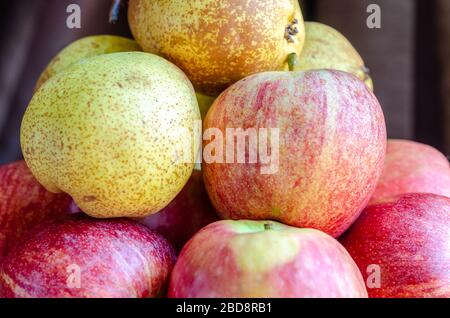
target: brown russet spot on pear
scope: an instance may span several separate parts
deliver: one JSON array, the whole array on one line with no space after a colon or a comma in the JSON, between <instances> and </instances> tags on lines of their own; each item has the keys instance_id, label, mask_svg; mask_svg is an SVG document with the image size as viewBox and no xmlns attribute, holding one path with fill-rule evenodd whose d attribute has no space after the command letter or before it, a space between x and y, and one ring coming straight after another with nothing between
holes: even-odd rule
<instances>
[{"instance_id":1,"label":"brown russet spot on pear","mask_svg":"<svg viewBox=\"0 0 450 318\"><path fill-rule=\"evenodd\" d=\"M66 192L72 196L81 210L94 217L143 217L159 211L172 201L188 181L194 166L192 157L196 148L193 137L196 121L201 119L194 89L188 79L178 67L156 55L140 52L106 54L87 59L80 63L76 63L50 78L35 94L25 114L21 129L21 143L26 162L39 182L52 192ZM127 82L127 78L141 78Z\"/></svg>"},{"instance_id":2,"label":"brown russet spot on pear","mask_svg":"<svg viewBox=\"0 0 450 318\"><path fill-rule=\"evenodd\" d=\"M292 52L300 55L304 42L305 32L302 13L297 0L225 0L221 1L209 0L186 1L182 0L130 0L128 14L129 24L136 41L140 44L144 51L161 55L180 67L185 72L199 92L215 96L232 84L249 75L265 71L288 70L287 58Z\"/></svg>"},{"instance_id":3,"label":"brown russet spot on pear","mask_svg":"<svg viewBox=\"0 0 450 318\"><path fill-rule=\"evenodd\" d=\"M325 69L332 69L347 72L357 76L360 80L364 81L369 88L373 91L373 82L370 76L370 71L357 51L352 45L347 38L338 31L331 27L321 23L315 22L305 22L306 34L305 44L294 70L299 71L303 71Z\"/></svg>"}]
</instances>

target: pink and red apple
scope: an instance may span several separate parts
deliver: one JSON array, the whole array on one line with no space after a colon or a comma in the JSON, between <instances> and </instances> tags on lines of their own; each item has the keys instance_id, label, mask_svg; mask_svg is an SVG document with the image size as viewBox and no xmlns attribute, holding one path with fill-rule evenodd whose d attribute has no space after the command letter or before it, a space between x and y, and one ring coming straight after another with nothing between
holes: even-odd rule
<instances>
[{"instance_id":1,"label":"pink and red apple","mask_svg":"<svg viewBox=\"0 0 450 318\"><path fill-rule=\"evenodd\" d=\"M171 242L174 247L179 251L190 238L203 227L219 219L213 208L206 192L201 171L195 170L189 181L182 191L166 208L154 215L138 220L149 228L158 232Z\"/></svg>"},{"instance_id":2,"label":"pink and red apple","mask_svg":"<svg viewBox=\"0 0 450 318\"><path fill-rule=\"evenodd\" d=\"M218 212L223 218L232 219L276 220L292 226L316 228L336 237L343 233L356 219L371 197L382 169L386 145L386 129L383 113L375 96L362 81L347 73L328 70L303 72L270 72L253 75L235 84L218 97L209 111L204 122L205 132L220 131L224 146L213 150L212 143L217 144L218 137L204 142L205 162L203 168L206 187L212 202ZM227 134L229 128L261 132L265 129L275 132L268 142L268 149L258 148L259 159L255 164L248 160L244 163L228 162L216 160L218 154L224 153L235 141L234 137L230 138ZM276 161L266 165L275 168L270 173L261 169L266 166L261 157L261 153L278 154L271 158ZM262 133L253 145L247 144L245 158L249 158L250 149L266 139ZM271 143L278 138L278 143ZM229 158L237 157L233 154Z\"/></svg>"},{"instance_id":3,"label":"pink and red apple","mask_svg":"<svg viewBox=\"0 0 450 318\"><path fill-rule=\"evenodd\" d=\"M169 297L178 298L233 298L262 297L266 298L291 297L367 297L367 292L360 272L347 251L333 238L322 232L312 229L300 229L269 221L236 221L226 220L210 224L195 235L184 247L174 268L169 286Z\"/></svg>"},{"instance_id":4,"label":"pink and red apple","mask_svg":"<svg viewBox=\"0 0 450 318\"><path fill-rule=\"evenodd\" d=\"M346 247L367 280L372 283L368 291L370 297L408 298L413 297L450 297L450 199L445 197L432 194L405 194L367 207L358 220L341 239L342 244Z\"/></svg>"},{"instance_id":5,"label":"pink and red apple","mask_svg":"<svg viewBox=\"0 0 450 318\"><path fill-rule=\"evenodd\" d=\"M175 251L163 237L134 221L121 219L109 220L95 220L80 214L64 220L52 221L35 229L10 251L4 259L0 271L0 297L65 298L69 297L80 298L141 298L165 296L168 280L175 261Z\"/></svg>"},{"instance_id":6,"label":"pink and red apple","mask_svg":"<svg viewBox=\"0 0 450 318\"><path fill-rule=\"evenodd\" d=\"M72 200L69 196L62 194L54 194L49 192L37 182L23 160L11 164L0 166L0 260L14 243L27 231L38 224L48 220L72 213Z\"/></svg>"},{"instance_id":7,"label":"pink and red apple","mask_svg":"<svg viewBox=\"0 0 450 318\"><path fill-rule=\"evenodd\" d=\"M434 148L430 146L412 141L402 140L388 140L387 147L387 152L383 171L375 191L371 199L371 204L393 196L406 193L431 193L450 197L450 165L448 160L444 155Z\"/></svg>"}]
</instances>

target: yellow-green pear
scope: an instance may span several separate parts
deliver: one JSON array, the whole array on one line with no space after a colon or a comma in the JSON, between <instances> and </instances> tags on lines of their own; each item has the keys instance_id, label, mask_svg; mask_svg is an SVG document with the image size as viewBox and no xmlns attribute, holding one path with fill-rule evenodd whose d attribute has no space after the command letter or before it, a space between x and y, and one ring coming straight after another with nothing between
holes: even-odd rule
<instances>
[{"instance_id":1,"label":"yellow-green pear","mask_svg":"<svg viewBox=\"0 0 450 318\"><path fill-rule=\"evenodd\" d=\"M142 217L158 212L173 200L187 182L193 170L193 155L197 150L196 133L200 118L200 114L193 86L181 70L161 57L143 52L129 52L108 54L82 60L50 78L35 94L24 116L21 129L21 141L24 158L34 175L50 192L68 192L82 210L91 216L100 218L117 217Z\"/></svg>"},{"instance_id":2,"label":"yellow-green pear","mask_svg":"<svg viewBox=\"0 0 450 318\"><path fill-rule=\"evenodd\" d=\"M35 90L39 89L50 77L62 71L69 66L83 59L105 54L121 52L126 52L141 51L141 49L137 43L133 40L119 36L107 35L95 35L82 38L70 44L54 57L38 79ZM202 117L203 119L205 117L207 112L214 101L216 97L211 97L200 93L196 93Z\"/></svg>"},{"instance_id":3,"label":"yellow-green pear","mask_svg":"<svg viewBox=\"0 0 450 318\"><path fill-rule=\"evenodd\" d=\"M333 28L324 24L315 22L305 22L306 36L304 48L294 69L298 71L303 71L321 69L333 69L346 72L353 74L365 82L368 87L373 91L373 83L369 74L369 70L365 65L363 60L360 55L345 36Z\"/></svg>"},{"instance_id":4,"label":"yellow-green pear","mask_svg":"<svg viewBox=\"0 0 450 318\"><path fill-rule=\"evenodd\" d=\"M55 56L40 76L36 85L36 90L51 77L74 63L86 58L93 57L99 55L120 52L142 51L139 46L134 40L118 36L108 35L96 35L82 38L70 44Z\"/></svg>"}]
</instances>

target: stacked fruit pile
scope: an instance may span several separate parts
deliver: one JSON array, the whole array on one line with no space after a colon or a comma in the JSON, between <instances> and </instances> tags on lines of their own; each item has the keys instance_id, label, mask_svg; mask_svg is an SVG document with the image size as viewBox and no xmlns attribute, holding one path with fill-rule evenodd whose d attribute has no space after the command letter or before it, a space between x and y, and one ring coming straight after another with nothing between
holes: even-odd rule
<instances>
[{"instance_id":1,"label":"stacked fruit pile","mask_svg":"<svg viewBox=\"0 0 450 318\"><path fill-rule=\"evenodd\" d=\"M304 21L297 0L243 1L129 0L129 22L136 41L114 36L92 36L72 43L53 59L37 83L36 92L22 120L21 141L25 161L0 167L0 297L220 297L444 297L450 297L450 165L443 155L429 146L407 141L387 140L384 117L363 60L345 37L329 26ZM202 158L201 170L194 164Z\"/></svg>"}]
</instances>

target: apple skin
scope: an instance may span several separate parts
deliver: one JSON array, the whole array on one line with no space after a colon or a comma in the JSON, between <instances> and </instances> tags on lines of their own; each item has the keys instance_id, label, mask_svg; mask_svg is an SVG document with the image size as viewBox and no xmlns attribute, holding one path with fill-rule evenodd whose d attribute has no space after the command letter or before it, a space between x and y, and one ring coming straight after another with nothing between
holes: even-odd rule
<instances>
[{"instance_id":1,"label":"apple skin","mask_svg":"<svg viewBox=\"0 0 450 318\"><path fill-rule=\"evenodd\" d=\"M317 70L305 72L269 72L253 75L233 85L218 97L209 111L204 122L204 129L215 128L222 132L225 146L232 141L227 141L226 128L279 128L279 165L277 173L261 174L261 164L211 163L205 162L202 167L207 190L213 204L220 216L226 219L238 219L275 220L292 226L314 228L338 237L354 222L369 200L374 190L383 166L386 144L386 128L383 114L377 99L364 83L348 73L330 70ZM209 141L204 141L204 154L208 145Z\"/></svg>"},{"instance_id":2,"label":"apple skin","mask_svg":"<svg viewBox=\"0 0 450 318\"><path fill-rule=\"evenodd\" d=\"M375 191L371 199L370 204L378 202L390 197L406 193L431 193L450 197L450 167L448 159L436 149L430 146L416 142L404 140L388 140L387 147L387 152L385 160L384 168Z\"/></svg>"},{"instance_id":3,"label":"apple skin","mask_svg":"<svg viewBox=\"0 0 450 318\"><path fill-rule=\"evenodd\" d=\"M64 220L53 221L36 229L16 246L5 258L0 271L0 296L10 298L73 298L143 298L164 296L171 271L175 261L175 251L163 237L140 224L131 220L120 219L106 220L95 220L79 214ZM72 269L75 265L80 269L79 284L73 286Z\"/></svg>"},{"instance_id":4,"label":"apple skin","mask_svg":"<svg viewBox=\"0 0 450 318\"><path fill-rule=\"evenodd\" d=\"M367 292L360 272L348 253L336 240L322 232L311 229L300 229L269 221L237 221L225 220L208 225L192 238L183 249L173 270L169 290L169 298L262 298L345 297L367 297Z\"/></svg>"},{"instance_id":5,"label":"apple skin","mask_svg":"<svg viewBox=\"0 0 450 318\"><path fill-rule=\"evenodd\" d=\"M379 288L368 288L369 296L375 298L450 297L450 199L445 197L432 194L404 194L378 204L367 207L358 220L341 239L342 244L346 247L359 267L364 276L368 275L368 266L372 264L380 266L381 279Z\"/></svg>"},{"instance_id":6,"label":"apple skin","mask_svg":"<svg viewBox=\"0 0 450 318\"><path fill-rule=\"evenodd\" d=\"M48 191L42 186L38 182L33 176L23 160L9 164L0 166L0 261L14 243L22 237L24 233L39 224L55 218L61 217L72 213L74 208L70 196L63 194L55 194Z\"/></svg>"},{"instance_id":7,"label":"apple skin","mask_svg":"<svg viewBox=\"0 0 450 318\"><path fill-rule=\"evenodd\" d=\"M197 91L211 96L217 95L233 83L249 75L265 71L288 70L288 55L292 53L300 55L304 44L305 32L302 13L297 0L225 0L221 1L201 0L194 1L178 0L130 0L128 11L129 25L134 37L144 51L160 55L171 61L182 69L193 83ZM297 20L298 33L292 36L292 41L287 40L286 29L295 19Z\"/></svg>"},{"instance_id":8,"label":"apple skin","mask_svg":"<svg viewBox=\"0 0 450 318\"><path fill-rule=\"evenodd\" d=\"M166 208L154 215L137 220L149 228L159 233L169 240L175 248L179 251L192 236L205 226L218 220L219 219L214 210L204 187L203 179L201 171L194 170L193 174L185 187L182 191Z\"/></svg>"}]
</instances>

